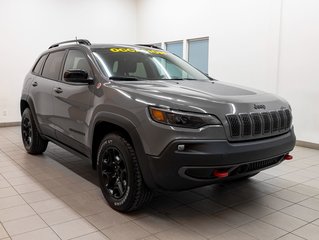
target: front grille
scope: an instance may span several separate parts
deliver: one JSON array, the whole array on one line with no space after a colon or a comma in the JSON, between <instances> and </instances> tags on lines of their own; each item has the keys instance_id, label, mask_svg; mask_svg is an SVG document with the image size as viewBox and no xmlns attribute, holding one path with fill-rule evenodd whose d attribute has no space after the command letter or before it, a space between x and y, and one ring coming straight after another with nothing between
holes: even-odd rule
<instances>
[{"instance_id":1,"label":"front grille","mask_svg":"<svg viewBox=\"0 0 319 240\"><path fill-rule=\"evenodd\" d=\"M253 135L258 135L262 133L262 119L260 114L256 113L253 113L251 114L252 122Z\"/></svg>"},{"instance_id":2,"label":"front grille","mask_svg":"<svg viewBox=\"0 0 319 240\"><path fill-rule=\"evenodd\" d=\"M243 127L242 126L242 131L244 136L248 136L251 135L252 131L252 122L249 114L242 114L238 115L240 116L241 123Z\"/></svg>"},{"instance_id":3,"label":"front grille","mask_svg":"<svg viewBox=\"0 0 319 240\"><path fill-rule=\"evenodd\" d=\"M288 108L283 110L273 111L269 112L255 113L247 113L231 114L225 115L229 126L230 136L233 138L239 138L243 137L254 138L265 136L274 135L287 131L291 128L292 118L291 112Z\"/></svg>"},{"instance_id":4,"label":"front grille","mask_svg":"<svg viewBox=\"0 0 319 240\"><path fill-rule=\"evenodd\" d=\"M285 109L284 111L287 118L287 121L286 119L287 126L291 126L292 122L292 118L291 111L289 109Z\"/></svg>"},{"instance_id":5,"label":"front grille","mask_svg":"<svg viewBox=\"0 0 319 240\"><path fill-rule=\"evenodd\" d=\"M271 120L270 115L268 112L264 112L260 115L262 115L263 121L263 133L266 134L270 132L271 130L271 126L272 124Z\"/></svg>"},{"instance_id":6,"label":"front grille","mask_svg":"<svg viewBox=\"0 0 319 240\"><path fill-rule=\"evenodd\" d=\"M285 129L286 123L287 125L286 121L287 121L285 113L283 110L279 110L278 113L279 113L280 123L279 130L281 130Z\"/></svg>"},{"instance_id":7,"label":"front grille","mask_svg":"<svg viewBox=\"0 0 319 240\"><path fill-rule=\"evenodd\" d=\"M231 135L235 137L238 136L240 136L241 129L240 128L240 124L241 126L239 119L237 115L231 115L227 117L229 122Z\"/></svg>"},{"instance_id":8,"label":"front grille","mask_svg":"<svg viewBox=\"0 0 319 240\"><path fill-rule=\"evenodd\" d=\"M270 113L272 120L272 132L276 132L279 128L280 119L279 116L278 112L274 111L270 112Z\"/></svg>"}]
</instances>

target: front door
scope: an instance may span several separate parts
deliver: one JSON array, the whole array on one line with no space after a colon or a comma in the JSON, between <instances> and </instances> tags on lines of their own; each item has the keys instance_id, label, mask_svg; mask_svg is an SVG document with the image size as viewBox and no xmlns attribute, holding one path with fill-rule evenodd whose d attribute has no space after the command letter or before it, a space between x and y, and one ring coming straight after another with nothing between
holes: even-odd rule
<instances>
[{"instance_id":1,"label":"front door","mask_svg":"<svg viewBox=\"0 0 319 240\"><path fill-rule=\"evenodd\" d=\"M55 117L54 121L56 128L57 139L72 148L83 153L88 153L88 145L87 141L88 137L90 114L92 107L93 93L94 89L93 85L73 83L66 82L63 77L66 70L77 69L87 71L90 77L94 77L86 55L79 50L69 50L67 56L62 73L62 80L56 83L53 89L54 117Z\"/></svg>"}]
</instances>

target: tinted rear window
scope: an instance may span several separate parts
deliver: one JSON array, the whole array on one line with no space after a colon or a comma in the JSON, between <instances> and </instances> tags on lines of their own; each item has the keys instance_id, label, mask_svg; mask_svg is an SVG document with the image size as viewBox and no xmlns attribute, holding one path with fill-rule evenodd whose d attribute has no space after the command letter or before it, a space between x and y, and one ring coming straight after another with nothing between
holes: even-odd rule
<instances>
[{"instance_id":1,"label":"tinted rear window","mask_svg":"<svg viewBox=\"0 0 319 240\"><path fill-rule=\"evenodd\" d=\"M57 51L59 52L50 53L45 63L42 74L43 77L55 80L58 80L62 62L64 55L65 51Z\"/></svg>"},{"instance_id":2,"label":"tinted rear window","mask_svg":"<svg viewBox=\"0 0 319 240\"><path fill-rule=\"evenodd\" d=\"M46 59L47 55L48 54L44 55L43 55L38 61L33 69L33 73L38 74L42 73L41 72L42 67Z\"/></svg>"}]
</instances>

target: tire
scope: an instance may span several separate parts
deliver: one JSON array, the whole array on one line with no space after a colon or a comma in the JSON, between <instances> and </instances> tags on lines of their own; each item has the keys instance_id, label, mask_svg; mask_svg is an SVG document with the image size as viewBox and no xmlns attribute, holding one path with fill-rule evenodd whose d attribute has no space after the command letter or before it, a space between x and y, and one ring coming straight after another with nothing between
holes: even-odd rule
<instances>
[{"instance_id":1,"label":"tire","mask_svg":"<svg viewBox=\"0 0 319 240\"><path fill-rule=\"evenodd\" d=\"M106 200L113 209L122 212L130 212L140 208L152 199L152 193L145 185L134 150L130 143L124 138L114 133L112 133L105 136L99 147L97 158L97 166L101 190Z\"/></svg>"},{"instance_id":2,"label":"tire","mask_svg":"<svg viewBox=\"0 0 319 240\"><path fill-rule=\"evenodd\" d=\"M34 155L41 154L46 150L48 143L48 141L42 138L39 133L38 131L31 112L29 108L26 108L23 113L22 116L21 128L22 140L25 148L27 152Z\"/></svg>"}]
</instances>

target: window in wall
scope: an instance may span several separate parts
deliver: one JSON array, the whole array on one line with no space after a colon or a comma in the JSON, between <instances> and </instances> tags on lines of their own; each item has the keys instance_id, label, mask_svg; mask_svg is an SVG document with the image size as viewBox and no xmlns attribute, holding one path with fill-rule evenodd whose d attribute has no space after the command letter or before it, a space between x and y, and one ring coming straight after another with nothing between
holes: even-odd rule
<instances>
[{"instance_id":1,"label":"window in wall","mask_svg":"<svg viewBox=\"0 0 319 240\"><path fill-rule=\"evenodd\" d=\"M204 39L200 39L188 40L188 62L200 70L205 73L208 73L208 38Z\"/></svg>"},{"instance_id":2,"label":"window in wall","mask_svg":"<svg viewBox=\"0 0 319 240\"><path fill-rule=\"evenodd\" d=\"M183 58L183 41L179 41L177 42L167 42L166 45L166 50L182 58Z\"/></svg>"}]
</instances>

